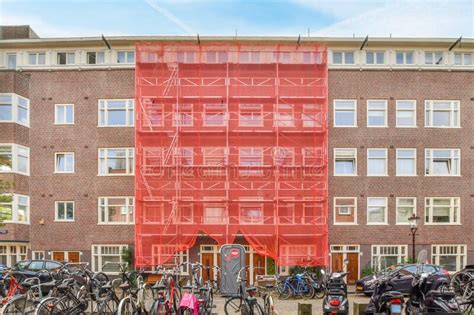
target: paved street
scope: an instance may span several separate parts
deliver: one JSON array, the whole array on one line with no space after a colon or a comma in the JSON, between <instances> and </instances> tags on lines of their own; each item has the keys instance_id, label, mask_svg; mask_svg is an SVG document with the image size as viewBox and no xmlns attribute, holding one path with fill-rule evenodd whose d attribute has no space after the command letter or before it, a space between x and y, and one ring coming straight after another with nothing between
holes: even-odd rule
<instances>
[{"instance_id":1,"label":"paved street","mask_svg":"<svg viewBox=\"0 0 474 315\"><path fill-rule=\"evenodd\" d=\"M280 300L276 299L275 301L276 309L279 315L297 315L297 311L298 303L312 304L312 315L318 315L322 314L322 299L314 299L306 300L300 299ZM349 301L351 306L351 310L350 314L352 315L352 302L367 302L368 298L362 295L354 294L349 294ZM224 307L225 299L221 298L217 298L215 301L216 307L213 314L224 314Z\"/></svg>"}]
</instances>

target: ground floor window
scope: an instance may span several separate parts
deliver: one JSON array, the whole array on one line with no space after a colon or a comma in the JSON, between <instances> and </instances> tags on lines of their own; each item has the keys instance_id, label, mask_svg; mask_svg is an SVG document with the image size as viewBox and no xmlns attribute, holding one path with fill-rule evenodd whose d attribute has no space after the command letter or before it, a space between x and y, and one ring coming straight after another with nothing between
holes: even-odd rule
<instances>
[{"instance_id":1,"label":"ground floor window","mask_svg":"<svg viewBox=\"0 0 474 315\"><path fill-rule=\"evenodd\" d=\"M177 252L175 251L176 247L175 246L159 245L152 245L152 253L154 265L159 265L159 262L162 261L167 260L167 263L165 264L166 268L171 268L177 265L184 263L180 268L181 274L188 274L188 267L187 263L189 262L189 250L186 250Z\"/></svg>"},{"instance_id":2,"label":"ground floor window","mask_svg":"<svg viewBox=\"0 0 474 315\"><path fill-rule=\"evenodd\" d=\"M27 245L12 245L10 244L0 243L0 264L10 267L14 265L19 261L24 260L27 258Z\"/></svg>"},{"instance_id":3,"label":"ground floor window","mask_svg":"<svg viewBox=\"0 0 474 315\"><path fill-rule=\"evenodd\" d=\"M45 259L45 251L32 251L32 259L35 260L41 260Z\"/></svg>"},{"instance_id":4,"label":"ground floor window","mask_svg":"<svg viewBox=\"0 0 474 315\"><path fill-rule=\"evenodd\" d=\"M128 248L128 245L92 245L92 267L94 272L98 272L100 271L112 274L117 274L119 270L120 265L124 263L122 259L122 254L123 250Z\"/></svg>"},{"instance_id":5,"label":"ground floor window","mask_svg":"<svg viewBox=\"0 0 474 315\"><path fill-rule=\"evenodd\" d=\"M407 245L372 245L372 267L379 270L402 263L407 260Z\"/></svg>"},{"instance_id":6,"label":"ground floor window","mask_svg":"<svg viewBox=\"0 0 474 315\"><path fill-rule=\"evenodd\" d=\"M466 264L467 260L467 245L432 245L432 264L440 265L450 272L455 272L459 270L463 269Z\"/></svg>"}]
</instances>

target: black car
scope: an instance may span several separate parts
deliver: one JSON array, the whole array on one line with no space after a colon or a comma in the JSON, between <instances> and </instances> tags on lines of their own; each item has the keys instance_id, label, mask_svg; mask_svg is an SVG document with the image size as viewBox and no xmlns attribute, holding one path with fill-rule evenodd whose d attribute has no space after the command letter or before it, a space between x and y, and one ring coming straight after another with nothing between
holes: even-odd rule
<instances>
[{"instance_id":1,"label":"black car","mask_svg":"<svg viewBox=\"0 0 474 315\"><path fill-rule=\"evenodd\" d=\"M15 276L19 282L27 278L35 277L39 277L42 282L46 281L50 281L49 276L47 273L42 274L38 274L42 270L53 271L60 269L63 265L63 263L57 261L49 260L23 260L14 265L12 269L16 270L15 271ZM22 276L24 277L22 280Z\"/></svg>"},{"instance_id":2,"label":"black car","mask_svg":"<svg viewBox=\"0 0 474 315\"><path fill-rule=\"evenodd\" d=\"M399 265L395 266L392 270L385 271L391 273L398 272L399 276L394 278L393 282L395 286L394 290L407 294L411 291L411 284L413 279L413 275L417 272L417 264L407 264L405 265ZM368 284L369 281L373 280L373 275L369 275L360 279L356 281L356 292L363 293L370 296L373 292L373 288L370 287L370 283ZM435 275L435 279L442 277L447 277L449 282L449 272L440 266L428 264L423 267L426 272L432 273Z\"/></svg>"}]
</instances>

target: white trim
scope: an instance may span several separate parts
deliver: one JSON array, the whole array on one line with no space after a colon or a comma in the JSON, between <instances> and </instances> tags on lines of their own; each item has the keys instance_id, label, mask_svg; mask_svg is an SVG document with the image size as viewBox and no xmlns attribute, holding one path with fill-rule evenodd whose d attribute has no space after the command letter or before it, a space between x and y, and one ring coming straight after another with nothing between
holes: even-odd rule
<instances>
[{"instance_id":1,"label":"white trim","mask_svg":"<svg viewBox=\"0 0 474 315\"><path fill-rule=\"evenodd\" d=\"M54 157L54 173L59 174L70 174L75 173L75 153L73 152L55 152ZM73 160L72 167L72 171L66 171L68 170L63 171L59 171L58 169L57 158L58 160L58 155L64 155L65 162L66 164L66 156L68 155L72 155L72 162ZM65 168L67 168L66 165Z\"/></svg>"},{"instance_id":2,"label":"white trim","mask_svg":"<svg viewBox=\"0 0 474 315\"><path fill-rule=\"evenodd\" d=\"M367 211L366 218L366 224L369 225L388 225L388 198L386 197L367 197L367 203L366 208L367 206L366 213ZM384 222L369 222L369 199L384 199L385 201L385 206L384 204L385 209L384 214Z\"/></svg>"},{"instance_id":3,"label":"white trim","mask_svg":"<svg viewBox=\"0 0 474 315\"><path fill-rule=\"evenodd\" d=\"M395 121L396 128L416 128L418 127L417 116L417 101L415 100L396 100ZM414 125L410 126L402 126L398 125L398 113L399 111L403 111L405 112L412 111L413 113L413 115ZM414 106L415 107L411 110L403 109L399 109L399 102L413 102Z\"/></svg>"},{"instance_id":4,"label":"white trim","mask_svg":"<svg viewBox=\"0 0 474 315\"><path fill-rule=\"evenodd\" d=\"M358 225L358 219L357 214L358 202L357 197L334 197L333 200L333 224L336 225ZM337 222L336 219L336 214L337 216L336 209L336 201L340 199L350 199L354 200L354 204L353 208L354 212L353 214L354 220L353 222Z\"/></svg>"},{"instance_id":5,"label":"white trim","mask_svg":"<svg viewBox=\"0 0 474 315\"><path fill-rule=\"evenodd\" d=\"M31 254L31 259L34 260L44 260L46 258L46 254L45 251L32 251ZM35 254L39 254L41 256L39 257L35 257Z\"/></svg>"},{"instance_id":6,"label":"white trim","mask_svg":"<svg viewBox=\"0 0 474 315\"><path fill-rule=\"evenodd\" d=\"M416 177L418 176L417 171L417 149L415 148L397 148L396 151L395 168L396 166L396 176L399 177ZM409 175L403 174L399 174L398 162L399 156L399 150L410 150L414 151L414 168L415 174ZM402 158L405 159L409 159L407 158Z\"/></svg>"},{"instance_id":7,"label":"white trim","mask_svg":"<svg viewBox=\"0 0 474 315\"><path fill-rule=\"evenodd\" d=\"M468 249L466 244L431 244L431 260L433 264L440 265L440 256L452 256L456 257L456 270L454 271L447 270L451 273L458 271L465 267L467 264L467 253ZM441 254L439 250L443 247L456 247L456 252L458 252L454 254L448 253ZM434 254L435 249L436 247L436 254Z\"/></svg>"},{"instance_id":8,"label":"white trim","mask_svg":"<svg viewBox=\"0 0 474 315\"><path fill-rule=\"evenodd\" d=\"M459 100L425 100L424 105L425 103L424 110L424 127L429 128L450 129L461 128L461 105ZM450 113L450 126L433 126L433 114L434 110L433 107L434 103L438 103L439 102L450 102L450 110L442 110ZM427 123L428 111L430 112L429 116L429 120ZM455 115L458 124L455 126Z\"/></svg>"},{"instance_id":9,"label":"white trim","mask_svg":"<svg viewBox=\"0 0 474 315\"><path fill-rule=\"evenodd\" d=\"M91 267L92 271L97 272L102 272L102 268L105 262L102 261L104 255L101 251L103 247L118 247L120 253L116 254L109 254L105 256L112 256L119 257L119 262L117 263L123 263L122 258L122 252L124 248L128 249L129 245L127 244L92 244L91 247ZM113 275L117 275L120 273L118 272L104 272L107 274ZM98 250L98 254L95 254L94 249L96 246ZM98 260L97 263L98 269L95 268L96 264L96 259Z\"/></svg>"},{"instance_id":10,"label":"white trim","mask_svg":"<svg viewBox=\"0 0 474 315\"><path fill-rule=\"evenodd\" d=\"M110 128L131 127L135 127L135 108L134 99L98 99L98 127L103 128ZM125 106L123 110L125 115L125 125L110 125L108 121L108 114L110 110L108 104L112 101L121 102L125 102ZM102 110L104 113L104 124L101 123L101 114ZM103 104L103 107L100 106Z\"/></svg>"},{"instance_id":11,"label":"white trim","mask_svg":"<svg viewBox=\"0 0 474 315\"><path fill-rule=\"evenodd\" d=\"M5 256L2 258L5 258L7 266L11 267L16 263L23 260L26 260L28 255L28 250L31 246L27 243L11 242L7 241L1 242L0 240L0 256ZM12 252L12 246L16 249ZM3 250L4 248L5 252ZM11 259L14 258L14 260ZM22 251L23 248L23 253Z\"/></svg>"},{"instance_id":12,"label":"white trim","mask_svg":"<svg viewBox=\"0 0 474 315\"><path fill-rule=\"evenodd\" d=\"M366 114L367 124L367 128L387 128L388 126L388 102L387 100L379 99L368 99L366 102ZM370 111L379 111L382 109L373 110L375 109L370 110L369 107L369 102L383 102L384 104L384 110L383 108L384 114L384 125L369 125L369 115Z\"/></svg>"},{"instance_id":13,"label":"white trim","mask_svg":"<svg viewBox=\"0 0 474 315\"><path fill-rule=\"evenodd\" d=\"M54 222L75 222L75 201L59 200L60 201L55 201L55 217ZM59 219L58 216L58 205L61 203L65 205L64 211L66 212L64 213L65 219ZM68 203L72 203L73 207L73 219L67 219L67 205Z\"/></svg>"},{"instance_id":14,"label":"white trim","mask_svg":"<svg viewBox=\"0 0 474 315\"><path fill-rule=\"evenodd\" d=\"M381 244L381 245L377 244L375 245L371 245L371 253L370 251L371 257L370 262L372 267L378 268L378 271L382 269L380 265L378 265L380 261L379 262L379 257L396 257L397 259L397 264L403 263L407 260L408 256L408 245ZM396 248L397 250L397 254L389 254L381 253L381 248ZM374 259L377 263L377 266L374 266ZM376 254L374 254L374 249L376 249ZM388 266L383 266L386 267L390 267Z\"/></svg>"},{"instance_id":15,"label":"white trim","mask_svg":"<svg viewBox=\"0 0 474 315\"><path fill-rule=\"evenodd\" d=\"M134 176L135 170L135 166L134 161L135 157L134 152L134 147L119 147L115 148L98 148L98 176ZM126 167L125 172L125 173L110 174L106 169L106 173L102 174L101 171L101 150L104 150L104 162L107 166L107 160L109 159L108 155L108 151L111 150L125 150ZM131 172L128 171L131 170Z\"/></svg>"},{"instance_id":16,"label":"white trim","mask_svg":"<svg viewBox=\"0 0 474 315\"><path fill-rule=\"evenodd\" d=\"M370 177L379 177L388 176L388 149L384 148L367 148L367 176ZM385 159L384 157L385 163L385 173L383 174L370 174L369 171L369 163L370 159L382 160L381 159L383 158L370 158L369 155L369 151L371 150L383 150L385 153Z\"/></svg>"},{"instance_id":17,"label":"white trim","mask_svg":"<svg viewBox=\"0 0 474 315\"><path fill-rule=\"evenodd\" d=\"M12 160L12 167L11 171L1 171L0 169L0 174L5 173L16 173L21 175L30 176L30 163L31 159L30 154L30 148L18 144L12 143L0 143L0 146L10 146L11 148ZM19 149L26 150L27 154L27 171L23 172L19 170L19 164L18 157L20 156Z\"/></svg>"},{"instance_id":18,"label":"white trim","mask_svg":"<svg viewBox=\"0 0 474 315\"><path fill-rule=\"evenodd\" d=\"M135 221L135 200L134 196L99 196L98 199L98 225L133 225ZM125 199L127 210L126 218L126 222L110 222L108 221L108 217L106 214L105 218L106 218L104 222L101 222L102 215L101 208L102 207L101 203L101 199L105 199L105 204L102 206L106 208L106 211L108 211L108 205L109 207L108 201L113 198L117 198L118 199L122 198ZM129 211L131 206L132 208L132 220L130 220L130 215L131 215Z\"/></svg>"},{"instance_id":19,"label":"white trim","mask_svg":"<svg viewBox=\"0 0 474 315\"><path fill-rule=\"evenodd\" d=\"M333 176L358 176L358 170L357 166L358 162L358 153L357 148L333 148ZM355 158L354 165L354 174L336 174L336 150L353 150L354 152L354 160Z\"/></svg>"},{"instance_id":20,"label":"white trim","mask_svg":"<svg viewBox=\"0 0 474 315\"><path fill-rule=\"evenodd\" d=\"M416 215L417 213L417 198L415 197L397 197L396 200L396 205L395 209L396 215L396 225L410 225L410 222L399 222L399 217L398 208L401 207L409 207L411 206L404 205L400 205L399 202L400 199L412 199L413 201L413 214Z\"/></svg>"},{"instance_id":21,"label":"white trim","mask_svg":"<svg viewBox=\"0 0 474 315\"><path fill-rule=\"evenodd\" d=\"M334 99L333 102L333 127L336 128L357 128L358 126L358 107L357 100L355 99ZM338 101L345 102L353 102L354 106L353 113L354 111L354 125L337 125L336 122L336 102L340 102Z\"/></svg>"},{"instance_id":22,"label":"white trim","mask_svg":"<svg viewBox=\"0 0 474 315\"><path fill-rule=\"evenodd\" d=\"M424 225L461 225L461 197L424 197ZM433 222L433 200L438 199L450 200L449 208L450 208L449 218L449 222ZM430 200L430 207L429 205L430 210L429 221L426 220L427 214L427 201ZM456 215L457 221L452 221ZM456 204L455 200L457 202L457 206Z\"/></svg>"},{"instance_id":23,"label":"white trim","mask_svg":"<svg viewBox=\"0 0 474 315\"><path fill-rule=\"evenodd\" d=\"M30 104L30 100L27 98L22 96L15 93L0 93L0 97L3 96L7 96L11 97L11 102L9 103L1 103L4 104L9 104L11 107L11 116L12 116L10 120L0 120L0 124L3 123L14 123L30 128L30 113L31 109ZM25 100L26 102L27 115L26 122L23 122L19 120L19 115L20 99Z\"/></svg>"},{"instance_id":24,"label":"white trim","mask_svg":"<svg viewBox=\"0 0 474 315\"><path fill-rule=\"evenodd\" d=\"M4 193L0 195L7 196L11 196L12 200L11 202L12 210L12 215L11 213L12 219L10 220L4 220L1 222L6 223L20 224L29 225L30 223L31 210L30 201L30 196L26 195L11 193ZM26 204L22 204L20 205L26 206L26 221L19 221L19 205L20 207L19 198L21 197L26 198L27 201ZM6 202L0 202L6 204L8 203Z\"/></svg>"},{"instance_id":25,"label":"white trim","mask_svg":"<svg viewBox=\"0 0 474 315\"><path fill-rule=\"evenodd\" d=\"M67 103L63 104L55 104L54 107L54 125L74 125L75 123L75 117L74 112L75 112L74 108L74 104L70 103ZM58 120L58 107L60 106L67 108L65 107L72 107L72 122L67 122L59 123ZM67 121L67 115L65 110L64 114L64 118L63 116L64 121Z\"/></svg>"},{"instance_id":26,"label":"white trim","mask_svg":"<svg viewBox=\"0 0 474 315\"><path fill-rule=\"evenodd\" d=\"M427 177L460 177L461 175L461 149L455 148L425 148L424 167L424 175ZM447 175L430 174L426 174L427 170L430 173L434 171L433 162L433 153L437 150L451 151L450 155L451 165L451 174ZM457 159L458 163L457 162L458 165L457 172L453 174L453 161L455 160ZM429 162L427 156L428 155L428 151L430 151L430 152ZM458 151L458 156L456 159L455 154L455 152ZM426 164L429 163L429 165Z\"/></svg>"}]
</instances>

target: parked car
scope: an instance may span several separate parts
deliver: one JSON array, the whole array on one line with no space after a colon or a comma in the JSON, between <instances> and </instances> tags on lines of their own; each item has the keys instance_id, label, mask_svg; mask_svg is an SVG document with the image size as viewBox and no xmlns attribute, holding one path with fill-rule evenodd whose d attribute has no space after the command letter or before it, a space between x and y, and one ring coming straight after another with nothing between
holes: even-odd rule
<instances>
[{"instance_id":1,"label":"parked car","mask_svg":"<svg viewBox=\"0 0 474 315\"><path fill-rule=\"evenodd\" d=\"M24 279L32 277L36 277L41 270L54 271L61 268L63 265L63 263L57 261L49 260L24 260L17 263L11 268L15 270L15 276L19 282L23 281ZM45 273L46 274L40 274L39 277L41 281L49 281L49 275Z\"/></svg>"},{"instance_id":2,"label":"parked car","mask_svg":"<svg viewBox=\"0 0 474 315\"><path fill-rule=\"evenodd\" d=\"M388 272L390 275L398 271L399 275L393 279L394 290L406 294L410 293L413 277L417 270L417 264L406 264L404 265L398 265L390 270L386 270L383 272ZM356 281L356 292L363 293L369 296L373 294L373 288L370 287L370 283L369 281L373 280L373 275L369 275L360 279ZM449 279L450 275L448 271L440 266L436 265L428 264L424 266L424 271L434 274L434 279L444 277Z\"/></svg>"}]
</instances>

